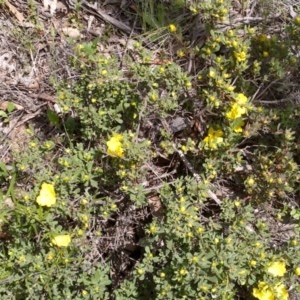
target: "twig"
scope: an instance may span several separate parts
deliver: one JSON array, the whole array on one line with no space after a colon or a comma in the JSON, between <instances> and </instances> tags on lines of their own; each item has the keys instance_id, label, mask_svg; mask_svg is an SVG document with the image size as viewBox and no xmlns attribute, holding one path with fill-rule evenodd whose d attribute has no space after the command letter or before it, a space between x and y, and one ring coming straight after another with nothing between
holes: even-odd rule
<instances>
[{"instance_id":1,"label":"twig","mask_svg":"<svg viewBox=\"0 0 300 300\"><path fill-rule=\"evenodd\" d=\"M182 161L190 172L191 172L197 183L200 183L201 179L200 175L195 171L191 164L187 159L181 150L177 149L176 145L174 143L172 144L174 151L178 154ZM221 205L221 201L217 196L217 195L210 190L207 191L209 197L215 201L218 205Z\"/></svg>"},{"instance_id":2,"label":"twig","mask_svg":"<svg viewBox=\"0 0 300 300\"><path fill-rule=\"evenodd\" d=\"M191 164L187 159L183 152L176 147L175 143L172 143L172 146L174 150L179 156L182 161L188 170L190 171L197 182L198 183L202 182L201 181L201 177L200 176L195 170ZM217 197L218 196L209 189L207 192L209 197L215 201L218 205L221 205L221 200ZM170 128L168 123L163 119L161 119L161 121L165 129L166 130L171 134L172 132Z\"/></svg>"},{"instance_id":3,"label":"twig","mask_svg":"<svg viewBox=\"0 0 300 300\"><path fill-rule=\"evenodd\" d=\"M120 69L124 68L123 67L124 61L125 56L127 52L129 42L134 32L134 30L136 23L137 19L136 17L133 25L133 26L129 35L126 40L126 42L125 46L123 50L123 54L120 62Z\"/></svg>"},{"instance_id":4,"label":"twig","mask_svg":"<svg viewBox=\"0 0 300 300\"><path fill-rule=\"evenodd\" d=\"M96 9L90 5L87 1L83 0L82 3L82 7L86 12L90 13L96 17L97 17L107 22L116 27L122 31L128 34L131 34L132 36L132 28L131 28L125 24L110 16L102 10L98 8ZM69 8L73 9L75 8L71 7Z\"/></svg>"},{"instance_id":5,"label":"twig","mask_svg":"<svg viewBox=\"0 0 300 300\"><path fill-rule=\"evenodd\" d=\"M174 150L179 156L182 161L187 168L192 174L194 178L195 178L197 182L200 182L201 178L199 174L198 175L189 161L188 161L183 152L176 147L175 143L172 144Z\"/></svg>"}]
</instances>

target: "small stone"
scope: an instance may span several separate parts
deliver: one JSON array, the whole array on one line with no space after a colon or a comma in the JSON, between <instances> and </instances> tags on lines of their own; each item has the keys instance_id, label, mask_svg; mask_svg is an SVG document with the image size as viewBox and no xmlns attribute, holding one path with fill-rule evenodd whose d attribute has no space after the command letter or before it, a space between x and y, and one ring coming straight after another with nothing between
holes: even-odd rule
<instances>
[{"instance_id":1,"label":"small stone","mask_svg":"<svg viewBox=\"0 0 300 300\"><path fill-rule=\"evenodd\" d=\"M176 117L175 119L171 121L170 125L171 131L172 129L173 134L184 130L188 127L186 123L184 118L180 117Z\"/></svg>"}]
</instances>

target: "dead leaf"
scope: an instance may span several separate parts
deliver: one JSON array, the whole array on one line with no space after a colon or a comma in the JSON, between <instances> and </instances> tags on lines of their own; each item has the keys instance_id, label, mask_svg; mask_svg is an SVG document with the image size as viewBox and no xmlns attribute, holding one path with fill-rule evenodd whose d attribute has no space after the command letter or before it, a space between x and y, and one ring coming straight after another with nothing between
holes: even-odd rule
<instances>
[{"instance_id":1,"label":"dead leaf","mask_svg":"<svg viewBox=\"0 0 300 300\"><path fill-rule=\"evenodd\" d=\"M153 216L158 217L162 217L163 215L163 209L161 201L158 195L150 195L147 200L150 207L151 211L153 215Z\"/></svg>"},{"instance_id":2,"label":"dead leaf","mask_svg":"<svg viewBox=\"0 0 300 300\"><path fill-rule=\"evenodd\" d=\"M13 15L15 15L15 16L20 23L23 23L25 19L22 13L18 11L18 9L16 7L9 3L9 1L5 1L5 3L8 8Z\"/></svg>"},{"instance_id":3,"label":"dead leaf","mask_svg":"<svg viewBox=\"0 0 300 300\"><path fill-rule=\"evenodd\" d=\"M11 198L6 198L4 201L5 206L6 206L11 209L15 208L14 207L14 204Z\"/></svg>"},{"instance_id":4,"label":"dead leaf","mask_svg":"<svg viewBox=\"0 0 300 300\"><path fill-rule=\"evenodd\" d=\"M17 110L22 110L25 108L13 102L5 101L2 102L0 102L0 109L2 110L6 110L9 104L12 103Z\"/></svg>"},{"instance_id":5,"label":"dead leaf","mask_svg":"<svg viewBox=\"0 0 300 300\"><path fill-rule=\"evenodd\" d=\"M34 78L30 76L25 76L19 79L19 84L20 84L27 88L31 90L37 90L39 87L39 82L37 78Z\"/></svg>"},{"instance_id":6,"label":"dead leaf","mask_svg":"<svg viewBox=\"0 0 300 300\"><path fill-rule=\"evenodd\" d=\"M16 65L13 58L13 54L7 52L0 55L0 69L1 69L10 73L16 70Z\"/></svg>"},{"instance_id":7,"label":"dead leaf","mask_svg":"<svg viewBox=\"0 0 300 300\"><path fill-rule=\"evenodd\" d=\"M46 11L47 10L49 9L51 15L55 15L54 14L57 8L57 0L43 0L43 4Z\"/></svg>"},{"instance_id":8,"label":"dead leaf","mask_svg":"<svg viewBox=\"0 0 300 300\"><path fill-rule=\"evenodd\" d=\"M80 32L77 28L71 27L64 27L62 30L64 34L72 38L76 38L75 39L81 36Z\"/></svg>"},{"instance_id":9,"label":"dead leaf","mask_svg":"<svg viewBox=\"0 0 300 300\"><path fill-rule=\"evenodd\" d=\"M289 12L291 17L294 18L298 15L297 14L294 10L292 5L289 6L290 11Z\"/></svg>"}]
</instances>

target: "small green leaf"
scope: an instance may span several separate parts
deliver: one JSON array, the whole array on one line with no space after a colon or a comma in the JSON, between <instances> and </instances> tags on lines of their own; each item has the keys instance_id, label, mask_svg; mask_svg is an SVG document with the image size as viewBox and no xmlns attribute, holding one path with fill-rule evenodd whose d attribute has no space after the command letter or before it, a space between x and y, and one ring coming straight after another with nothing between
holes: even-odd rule
<instances>
[{"instance_id":1,"label":"small green leaf","mask_svg":"<svg viewBox=\"0 0 300 300\"><path fill-rule=\"evenodd\" d=\"M6 118L9 116L6 114L7 113L2 110L0 110L0 117Z\"/></svg>"},{"instance_id":2,"label":"small green leaf","mask_svg":"<svg viewBox=\"0 0 300 300\"><path fill-rule=\"evenodd\" d=\"M48 109L47 111L47 115L48 119L52 125L54 125L56 127L60 126L59 125L59 118L56 112L52 110Z\"/></svg>"},{"instance_id":3,"label":"small green leaf","mask_svg":"<svg viewBox=\"0 0 300 300\"><path fill-rule=\"evenodd\" d=\"M96 181L92 179L91 178L90 183L91 187L98 188L99 186L99 182Z\"/></svg>"},{"instance_id":4,"label":"small green leaf","mask_svg":"<svg viewBox=\"0 0 300 300\"><path fill-rule=\"evenodd\" d=\"M0 162L0 174L6 176L8 175L6 165L2 162Z\"/></svg>"},{"instance_id":5,"label":"small green leaf","mask_svg":"<svg viewBox=\"0 0 300 300\"><path fill-rule=\"evenodd\" d=\"M66 121L65 122L65 126L68 133L73 134L76 130L78 126L78 123L75 118L71 117L67 117Z\"/></svg>"},{"instance_id":6,"label":"small green leaf","mask_svg":"<svg viewBox=\"0 0 300 300\"><path fill-rule=\"evenodd\" d=\"M15 108L15 104L11 102L10 101L7 105L7 109L8 113L12 112Z\"/></svg>"}]
</instances>

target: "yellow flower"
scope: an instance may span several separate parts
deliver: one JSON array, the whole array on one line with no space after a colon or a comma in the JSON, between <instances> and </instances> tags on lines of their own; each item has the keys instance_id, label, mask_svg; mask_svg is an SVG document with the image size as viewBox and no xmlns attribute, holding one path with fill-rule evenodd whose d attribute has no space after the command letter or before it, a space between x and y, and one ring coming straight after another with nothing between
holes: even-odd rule
<instances>
[{"instance_id":1,"label":"yellow flower","mask_svg":"<svg viewBox=\"0 0 300 300\"><path fill-rule=\"evenodd\" d=\"M155 234L156 233L158 228L154 225L151 225L149 231L150 233Z\"/></svg>"},{"instance_id":2,"label":"yellow flower","mask_svg":"<svg viewBox=\"0 0 300 300\"><path fill-rule=\"evenodd\" d=\"M180 59L181 58L185 56L185 52L181 49L177 51L177 55Z\"/></svg>"},{"instance_id":3,"label":"yellow flower","mask_svg":"<svg viewBox=\"0 0 300 300\"><path fill-rule=\"evenodd\" d=\"M238 133L243 131L242 127L244 124L244 120L243 122L242 118L238 118L240 119L235 120L232 125L233 126L231 126L234 132Z\"/></svg>"},{"instance_id":4,"label":"yellow flower","mask_svg":"<svg viewBox=\"0 0 300 300\"><path fill-rule=\"evenodd\" d=\"M267 283L263 282L259 282L258 287L253 289L253 296L254 296L260 300L276 300L274 299L283 300L288 300L289 296L285 286L281 283L277 283L272 289Z\"/></svg>"},{"instance_id":5,"label":"yellow flower","mask_svg":"<svg viewBox=\"0 0 300 300\"><path fill-rule=\"evenodd\" d=\"M235 88L235 86L229 85L226 87L226 90L229 92L233 92Z\"/></svg>"},{"instance_id":6,"label":"yellow flower","mask_svg":"<svg viewBox=\"0 0 300 300\"><path fill-rule=\"evenodd\" d=\"M253 186L255 182L253 178L253 176L252 178L251 176L247 178L245 182L248 186Z\"/></svg>"},{"instance_id":7,"label":"yellow flower","mask_svg":"<svg viewBox=\"0 0 300 300\"><path fill-rule=\"evenodd\" d=\"M204 228L203 227L199 227L197 230L197 234L198 233L200 234L204 232Z\"/></svg>"},{"instance_id":8,"label":"yellow flower","mask_svg":"<svg viewBox=\"0 0 300 300\"><path fill-rule=\"evenodd\" d=\"M221 130L214 130L211 126L208 131L208 135L204 138L204 144L209 148L214 149L218 148L216 147L223 142L223 137L222 139L223 133Z\"/></svg>"},{"instance_id":9,"label":"yellow flower","mask_svg":"<svg viewBox=\"0 0 300 300\"><path fill-rule=\"evenodd\" d=\"M41 187L40 193L36 199L36 202L41 206L45 206L50 207L56 204L56 195L53 184L43 183Z\"/></svg>"},{"instance_id":10,"label":"yellow flower","mask_svg":"<svg viewBox=\"0 0 300 300\"><path fill-rule=\"evenodd\" d=\"M251 266L254 267L257 265L257 261L253 260L251 260L250 263Z\"/></svg>"},{"instance_id":11,"label":"yellow flower","mask_svg":"<svg viewBox=\"0 0 300 300\"><path fill-rule=\"evenodd\" d=\"M275 277L282 277L286 272L286 267L284 262L279 261L275 261L269 265L267 270L268 272L269 273Z\"/></svg>"},{"instance_id":12,"label":"yellow flower","mask_svg":"<svg viewBox=\"0 0 300 300\"><path fill-rule=\"evenodd\" d=\"M170 32L173 33L175 33L177 30L176 26L174 24L170 24L168 27Z\"/></svg>"},{"instance_id":13,"label":"yellow flower","mask_svg":"<svg viewBox=\"0 0 300 300\"><path fill-rule=\"evenodd\" d=\"M49 261L53 260L54 256L55 255L51 252L50 252L46 255L46 259Z\"/></svg>"},{"instance_id":14,"label":"yellow flower","mask_svg":"<svg viewBox=\"0 0 300 300\"><path fill-rule=\"evenodd\" d=\"M300 267L296 267L294 271L297 276L300 276Z\"/></svg>"},{"instance_id":15,"label":"yellow flower","mask_svg":"<svg viewBox=\"0 0 300 300\"><path fill-rule=\"evenodd\" d=\"M259 282L258 287L253 289L253 296L260 300L275 300L275 297L273 292L271 288L264 282Z\"/></svg>"},{"instance_id":16,"label":"yellow flower","mask_svg":"<svg viewBox=\"0 0 300 300\"><path fill-rule=\"evenodd\" d=\"M277 299L283 300L287 300L289 299L289 295L287 291L285 286L281 283L277 283L279 284L276 284L274 288Z\"/></svg>"},{"instance_id":17,"label":"yellow flower","mask_svg":"<svg viewBox=\"0 0 300 300\"><path fill-rule=\"evenodd\" d=\"M227 119L232 120L234 120L241 117L241 116L247 112L246 108L241 106L237 103L233 103L231 106L231 108L226 114Z\"/></svg>"},{"instance_id":18,"label":"yellow flower","mask_svg":"<svg viewBox=\"0 0 300 300\"><path fill-rule=\"evenodd\" d=\"M180 275L183 276L184 276L188 273L185 268L181 268L179 272Z\"/></svg>"},{"instance_id":19,"label":"yellow flower","mask_svg":"<svg viewBox=\"0 0 300 300\"><path fill-rule=\"evenodd\" d=\"M246 60L247 56L245 51L236 52L235 50L234 55L235 57L238 62L241 62Z\"/></svg>"},{"instance_id":20,"label":"yellow flower","mask_svg":"<svg viewBox=\"0 0 300 300\"><path fill-rule=\"evenodd\" d=\"M19 262L22 263L26 262L26 257L23 255L22 254L19 258Z\"/></svg>"},{"instance_id":21,"label":"yellow flower","mask_svg":"<svg viewBox=\"0 0 300 300\"><path fill-rule=\"evenodd\" d=\"M188 148L184 145L182 145L181 148L182 151L186 154L188 150Z\"/></svg>"},{"instance_id":22,"label":"yellow flower","mask_svg":"<svg viewBox=\"0 0 300 300\"><path fill-rule=\"evenodd\" d=\"M236 47L240 44L235 40L233 40L231 44L233 46L231 47L238 48Z\"/></svg>"},{"instance_id":23,"label":"yellow flower","mask_svg":"<svg viewBox=\"0 0 300 300\"><path fill-rule=\"evenodd\" d=\"M210 70L209 71L208 76L211 78L215 78L216 76L216 72L212 69Z\"/></svg>"},{"instance_id":24,"label":"yellow flower","mask_svg":"<svg viewBox=\"0 0 300 300\"><path fill-rule=\"evenodd\" d=\"M56 236L51 240L52 244L57 246L58 247L66 247L70 244L71 240L71 238L69 234L65 235L58 235Z\"/></svg>"},{"instance_id":25,"label":"yellow flower","mask_svg":"<svg viewBox=\"0 0 300 300\"><path fill-rule=\"evenodd\" d=\"M263 51L262 56L265 58L269 56L269 52L267 51Z\"/></svg>"},{"instance_id":26,"label":"yellow flower","mask_svg":"<svg viewBox=\"0 0 300 300\"><path fill-rule=\"evenodd\" d=\"M225 114L228 120L234 120L239 118L247 112L247 107L246 107L248 99L243 93L238 93L235 98L235 102L232 104L231 105L230 110L225 113L227 114ZM240 130L235 132L241 132L241 129L237 129Z\"/></svg>"},{"instance_id":27,"label":"yellow flower","mask_svg":"<svg viewBox=\"0 0 300 300\"><path fill-rule=\"evenodd\" d=\"M121 141L123 140L123 136L119 134L114 134L106 144L107 146L107 154L114 157L124 157L122 145Z\"/></svg>"},{"instance_id":28,"label":"yellow flower","mask_svg":"<svg viewBox=\"0 0 300 300\"><path fill-rule=\"evenodd\" d=\"M235 96L236 103L240 104L238 105L243 105L247 103L248 99L243 93L238 93L236 97Z\"/></svg>"},{"instance_id":29,"label":"yellow flower","mask_svg":"<svg viewBox=\"0 0 300 300\"><path fill-rule=\"evenodd\" d=\"M293 21L295 25L299 26L300 24L300 16L296 16Z\"/></svg>"}]
</instances>

